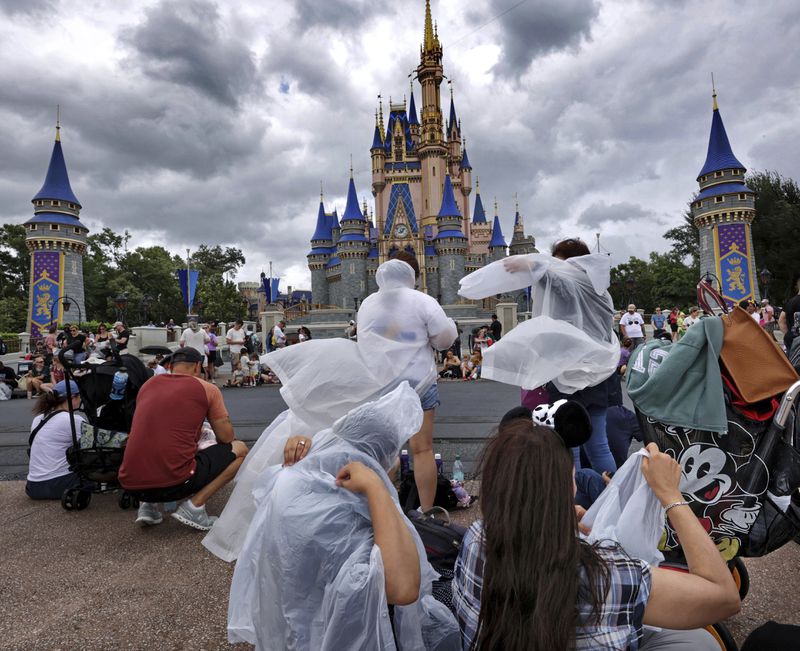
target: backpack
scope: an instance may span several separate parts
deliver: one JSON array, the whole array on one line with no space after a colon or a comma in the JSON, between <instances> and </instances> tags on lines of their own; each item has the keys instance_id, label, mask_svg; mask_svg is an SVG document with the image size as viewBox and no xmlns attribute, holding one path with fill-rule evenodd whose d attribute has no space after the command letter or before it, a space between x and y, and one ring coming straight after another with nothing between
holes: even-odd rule
<instances>
[{"instance_id":1,"label":"backpack","mask_svg":"<svg viewBox=\"0 0 800 651\"><path fill-rule=\"evenodd\" d=\"M413 471L408 471L401 481L398 491L399 501L404 511L419 508L420 502ZM437 475L437 483L436 492L434 500L434 506L449 510L456 508L458 503L458 499L453 490L449 480L442 475Z\"/></svg>"}]
</instances>

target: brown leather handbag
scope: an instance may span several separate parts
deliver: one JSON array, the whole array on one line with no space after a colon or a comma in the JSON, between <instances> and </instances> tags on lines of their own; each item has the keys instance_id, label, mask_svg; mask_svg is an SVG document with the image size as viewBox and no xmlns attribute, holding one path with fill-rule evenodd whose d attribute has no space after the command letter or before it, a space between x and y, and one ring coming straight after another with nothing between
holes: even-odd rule
<instances>
[{"instance_id":1,"label":"brown leather handbag","mask_svg":"<svg viewBox=\"0 0 800 651\"><path fill-rule=\"evenodd\" d=\"M697 286L697 296L700 307L707 312L713 314L706 297L710 296L722 312L720 316L724 326L723 343L719 358L742 397L747 403L754 403L784 393L792 384L800 379L786 356L773 339L745 310L737 306L730 310L718 292L706 281L700 281Z\"/></svg>"}]
</instances>

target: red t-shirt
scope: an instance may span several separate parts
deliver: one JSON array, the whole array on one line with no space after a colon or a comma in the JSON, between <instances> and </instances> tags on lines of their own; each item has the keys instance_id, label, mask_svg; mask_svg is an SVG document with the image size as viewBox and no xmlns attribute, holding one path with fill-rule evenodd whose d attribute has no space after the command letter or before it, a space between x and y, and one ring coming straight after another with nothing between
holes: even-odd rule
<instances>
[{"instance_id":1,"label":"red t-shirt","mask_svg":"<svg viewBox=\"0 0 800 651\"><path fill-rule=\"evenodd\" d=\"M143 385L137 397L135 413L124 456L118 475L121 484L125 489L136 490L173 487L183 483L195 472L197 444L204 419L214 421L228 416L220 390L217 386L190 375L172 374L163 374L152 378Z\"/></svg>"}]
</instances>

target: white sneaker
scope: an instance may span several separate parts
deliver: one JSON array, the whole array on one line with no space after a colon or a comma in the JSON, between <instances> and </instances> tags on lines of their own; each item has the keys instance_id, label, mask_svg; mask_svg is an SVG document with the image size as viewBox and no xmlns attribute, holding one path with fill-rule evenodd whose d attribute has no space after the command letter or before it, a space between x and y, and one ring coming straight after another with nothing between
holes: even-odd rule
<instances>
[{"instance_id":1,"label":"white sneaker","mask_svg":"<svg viewBox=\"0 0 800 651\"><path fill-rule=\"evenodd\" d=\"M156 504L152 503L141 502L137 514L136 524L139 524L145 526L152 526L157 525L163 522L163 517L161 512Z\"/></svg>"},{"instance_id":2,"label":"white sneaker","mask_svg":"<svg viewBox=\"0 0 800 651\"><path fill-rule=\"evenodd\" d=\"M178 506L177 510L170 515L172 517L183 524L202 531L209 531L217 519L217 516L209 516L206 511L204 506L199 508L193 506L188 499Z\"/></svg>"}]
</instances>

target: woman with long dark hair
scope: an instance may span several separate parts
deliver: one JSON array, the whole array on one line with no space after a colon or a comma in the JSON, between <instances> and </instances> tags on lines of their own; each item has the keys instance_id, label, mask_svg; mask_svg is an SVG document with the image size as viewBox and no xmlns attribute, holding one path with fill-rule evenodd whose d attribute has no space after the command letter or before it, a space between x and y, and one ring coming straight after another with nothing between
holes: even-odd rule
<instances>
[{"instance_id":1,"label":"woman with long dark hair","mask_svg":"<svg viewBox=\"0 0 800 651\"><path fill-rule=\"evenodd\" d=\"M79 482L78 476L70 471L66 456L67 449L73 445L69 400L73 411L78 409L81 400L77 384L69 379L71 398L67 399L67 390L66 381L62 380L51 389L44 392L38 399L33 408L34 417L31 427L31 433L35 432L31 446L29 467L26 486L26 494L33 499L60 499L66 489L77 486ZM76 431L79 437L81 425L84 419L79 414L73 414Z\"/></svg>"},{"instance_id":2,"label":"woman with long dark hair","mask_svg":"<svg viewBox=\"0 0 800 651\"><path fill-rule=\"evenodd\" d=\"M630 558L613 542L591 545L579 537L575 506L572 456L554 430L518 418L503 426L487 445L481 461L481 499L483 518L469 528L455 569L454 598L465 651L565 651L569 649L642 649L643 624L672 629L696 629L739 612L739 595L726 564L679 492L680 466L651 443L642 468L649 485L667 509L668 518L680 537L689 568L688 574L650 567L646 562ZM702 630L658 631L660 648L715 649L713 639ZM656 644L650 632L645 642Z\"/></svg>"}]
</instances>

